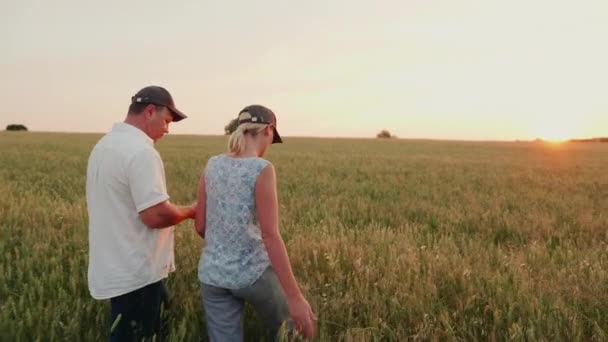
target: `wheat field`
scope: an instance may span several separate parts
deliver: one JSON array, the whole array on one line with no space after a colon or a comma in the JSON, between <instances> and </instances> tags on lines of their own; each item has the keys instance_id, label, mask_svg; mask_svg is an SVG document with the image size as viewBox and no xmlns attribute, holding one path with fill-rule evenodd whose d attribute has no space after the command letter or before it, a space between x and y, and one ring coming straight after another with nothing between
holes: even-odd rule
<instances>
[{"instance_id":1,"label":"wheat field","mask_svg":"<svg viewBox=\"0 0 608 342\"><path fill-rule=\"evenodd\" d=\"M608 144L566 144L412 141L408 140L287 138L285 144L272 146L267 157L277 167L281 229L297 277L319 318L317 341L491 340L608 341ZM88 155L100 134L19 133L1 132L0 143L0 341L106 341L109 328L109 302L92 300L87 290L87 218L85 198L85 175ZM189 222L176 227L176 270L166 282L172 296L167 315L171 342L207 340L196 270L203 243ZM195 200L199 176L206 159L225 150L226 137L168 136L156 144L165 164L169 194L173 202L187 204ZM247 340L265 340L261 323L248 308L245 319Z\"/></svg>"}]
</instances>

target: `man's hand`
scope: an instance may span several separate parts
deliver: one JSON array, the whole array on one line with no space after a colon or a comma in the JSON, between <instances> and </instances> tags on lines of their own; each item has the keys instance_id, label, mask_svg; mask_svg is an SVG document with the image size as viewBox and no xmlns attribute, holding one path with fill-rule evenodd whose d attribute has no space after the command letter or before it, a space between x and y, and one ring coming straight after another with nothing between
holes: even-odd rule
<instances>
[{"instance_id":1,"label":"man's hand","mask_svg":"<svg viewBox=\"0 0 608 342\"><path fill-rule=\"evenodd\" d=\"M195 219L196 215L196 212L197 202L195 202L186 208L188 208L188 214L187 218L191 219Z\"/></svg>"}]
</instances>

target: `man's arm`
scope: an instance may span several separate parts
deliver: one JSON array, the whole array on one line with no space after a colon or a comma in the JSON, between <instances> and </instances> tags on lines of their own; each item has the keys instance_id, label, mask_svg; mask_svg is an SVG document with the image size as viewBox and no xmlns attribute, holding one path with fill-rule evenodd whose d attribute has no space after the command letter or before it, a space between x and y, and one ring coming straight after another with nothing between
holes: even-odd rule
<instances>
[{"instance_id":1,"label":"man's arm","mask_svg":"<svg viewBox=\"0 0 608 342\"><path fill-rule=\"evenodd\" d=\"M128 183L132 198L140 218L145 225L153 229L170 227L181 222L187 218L194 218L194 205L186 206L179 206L172 204L166 191L164 168L161 158L157 151L153 149L141 149L132 159L127 170L128 174Z\"/></svg>"},{"instance_id":2,"label":"man's arm","mask_svg":"<svg viewBox=\"0 0 608 342\"><path fill-rule=\"evenodd\" d=\"M143 223L150 228L157 229L169 227L178 224L188 218L195 218L195 213L196 203L189 206L178 206L171 203L167 200L144 210L139 213L139 216Z\"/></svg>"}]
</instances>

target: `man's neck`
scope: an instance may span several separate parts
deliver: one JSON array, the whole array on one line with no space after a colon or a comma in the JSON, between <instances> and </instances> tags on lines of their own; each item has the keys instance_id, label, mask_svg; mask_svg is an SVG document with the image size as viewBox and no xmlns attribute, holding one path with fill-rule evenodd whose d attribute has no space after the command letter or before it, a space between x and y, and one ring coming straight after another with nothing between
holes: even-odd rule
<instances>
[{"instance_id":1,"label":"man's neck","mask_svg":"<svg viewBox=\"0 0 608 342\"><path fill-rule=\"evenodd\" d=\"M132 126L140 130L141 131L149 137L145 129L145 127L139 117L135 117L130 115L127 115L127 116L123 122L124 123Z\"/></svg>"},{"instance_id":2,"label":"man's neck","mask_svg":"<svg viewBox=\"0 0 608 342\"><path fill-rule=\"evenodd\" d=\"M127 115L127 116L123 122L137 128L145 133L144 125L143 124L140 119L140 118L129 115Z\"/></svg>"}]
</instances>

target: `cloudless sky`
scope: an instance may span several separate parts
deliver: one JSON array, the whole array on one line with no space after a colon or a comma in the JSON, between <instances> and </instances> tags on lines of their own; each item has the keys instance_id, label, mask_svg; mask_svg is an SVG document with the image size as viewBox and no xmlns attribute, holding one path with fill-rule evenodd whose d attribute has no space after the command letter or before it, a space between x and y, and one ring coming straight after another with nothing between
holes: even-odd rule
<instances>
[{"instance_id":1,"label":"cloudless sky","mask_svg":"<svg viewBox=\"0 0 608 342\"><path fill-rule=\"evenodd\" d=\"M224 125L246 104L259 103L272 108L278 116L279 131L285 136L334 136L371 137L384 128L403 138L495 140L608 136L608 0L528 0L274 1L53 1L7 0L0 2L0 127L12 123L26 124L30 130L104 132L124 117L132 94L149 83L165 86L172 94L178 107L190 117L170 128L174 134L222 134Z\"/></svg>"}]
</instances>

